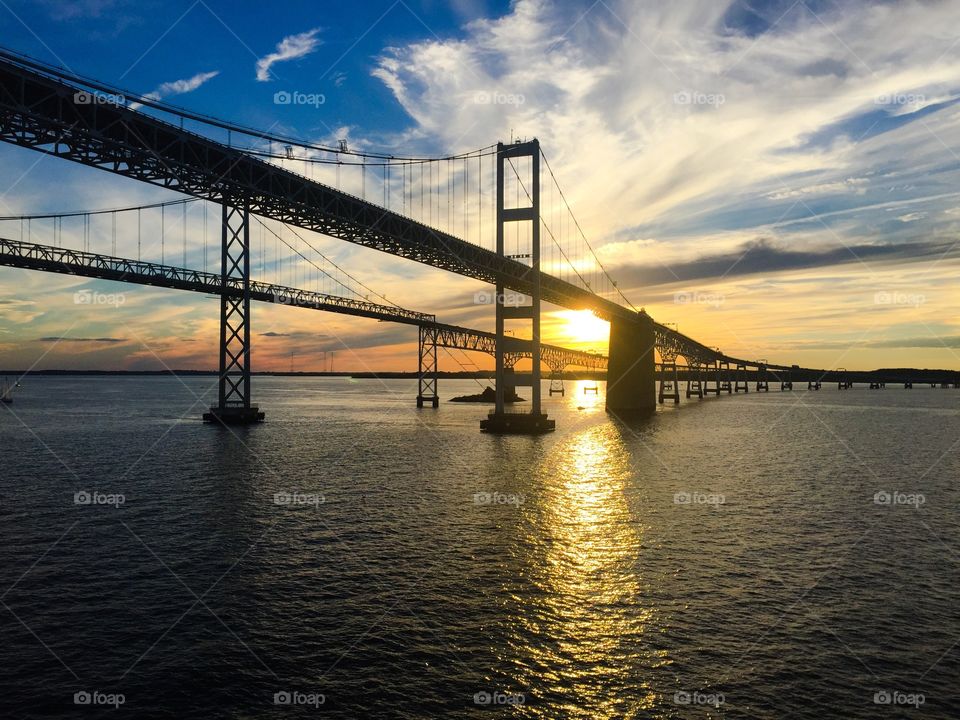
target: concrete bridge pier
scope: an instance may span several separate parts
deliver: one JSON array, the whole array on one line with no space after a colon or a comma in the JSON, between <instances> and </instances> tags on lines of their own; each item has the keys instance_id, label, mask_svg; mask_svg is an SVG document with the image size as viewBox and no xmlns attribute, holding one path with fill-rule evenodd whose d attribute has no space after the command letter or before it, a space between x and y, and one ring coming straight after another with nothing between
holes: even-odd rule
<instances>
[{"instance_id":1,"label":"concrete bridge pier","mask_svg":"<svg viewBox=\"0 0 960 720\"><path fill-rule=\"evenodd\" d=\"M607 379L606 410L614 414L646 413L655 411L657 400L656 385L655 334L653 321L642 310L635 321L612 319L610 327L609 353Z\"/></svg>"}]
</instances>

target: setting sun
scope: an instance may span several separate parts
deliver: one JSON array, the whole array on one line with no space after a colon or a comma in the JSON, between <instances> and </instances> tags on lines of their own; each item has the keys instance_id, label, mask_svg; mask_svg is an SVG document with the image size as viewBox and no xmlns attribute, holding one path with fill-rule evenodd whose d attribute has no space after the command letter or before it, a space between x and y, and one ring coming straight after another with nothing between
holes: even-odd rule
<instances>
[{"instance_id":1,"label":"setting sun","mask_svg":"<svg viewBox=\"0 0 960 720\"><path fill-rule=\"evenodd\" d=\"M604 349L609 337L609 323L597 317L589 310L574 311L570 310L564 310L555 314L565 322L558 326L557 331L566 341L577 344L594 343L599 345L596 350Z\"/></svg>"}]
</instances>

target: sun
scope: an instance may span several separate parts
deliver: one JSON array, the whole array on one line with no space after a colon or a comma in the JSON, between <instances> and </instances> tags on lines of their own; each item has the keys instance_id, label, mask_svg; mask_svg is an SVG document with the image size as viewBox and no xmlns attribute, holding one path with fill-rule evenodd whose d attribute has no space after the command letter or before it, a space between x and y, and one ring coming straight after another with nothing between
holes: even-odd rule
<instances>
[{"instance_id":1,"label":"sun","mask_svg":"<svg viewBox=\"0 0 960 720\"><path fill-rule=\"evenodd\" d=\"M597 317L589 310L574 311L569 309L556 313L565 323L558 329L567 342L582 343L607 343L609 336L609 323Z\"/></svg>"}]
</instances>

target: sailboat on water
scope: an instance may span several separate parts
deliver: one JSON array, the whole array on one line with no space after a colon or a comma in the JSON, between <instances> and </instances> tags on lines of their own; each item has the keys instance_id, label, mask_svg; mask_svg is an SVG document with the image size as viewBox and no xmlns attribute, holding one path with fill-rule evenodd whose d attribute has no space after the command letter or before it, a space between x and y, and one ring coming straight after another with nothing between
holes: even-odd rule
<instances>
[{"instance_id":1,"label":"sailboat on water","mask_svg":"<svg viewBox=\"0 0 960 720\"><path fill-rule=\"evenodd\" d=\"M13 403L12 392L17 386L16 384L11 386L7 378L4 378L2 386L0 386L0 402L8 404Z\"/></svg>"}]
</instances>

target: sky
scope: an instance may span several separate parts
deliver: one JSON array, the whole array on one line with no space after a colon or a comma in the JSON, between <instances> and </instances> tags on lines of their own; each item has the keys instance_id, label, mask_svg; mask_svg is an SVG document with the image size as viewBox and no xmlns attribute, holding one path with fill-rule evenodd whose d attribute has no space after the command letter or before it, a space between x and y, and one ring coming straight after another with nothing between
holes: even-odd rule
<instances>
[{"instance_id":1,"label":"sky","mask_svg":"<svg viewBox=\"0 0 960 720\"><path fill-rule=\"evenodd\" d=\"M822 368L924 367L960 369L956 243L960 213L960 4L948 1L894 2L754 0L592 1L403 0L361 3L80 0L0 0L0 45L120 88L239 124L309 141L400 155L447 155L521 137L537 137L589 242L626 297L654 317L734 356ZM218 334L218 302L201 295L0 267L0 368L214 369ZM417 329L286 307L256 306L253 315L253 361L255 370L322 370L334 359L336 370L415 370ZM175 193L4 144L0 149L0 216L113 208L180 199ZM305 233L291 242L311 245L389 301L470 327L492 328L493 307L476 299L486 285L329 238ZM186 227L179 206L145 216L143 257L159 260L158 227L165 230L164 260L179 265L185 247L189 266L213 267L201 203L189 204ZM550 307L544 318L545 341L604 352L604 325ZM269 268L270 236L254 228L254 270L268 279L323 283L305 264ZM136 256L135 223L121 218L116 254ZM489 357L442 354L441 369L491 366ZM106 215L91 232L94 250L113 249ZM32 242L53 243L52 229L38 222L27 230ZM332 168L289 167L333 184ZM0 220L0 236L20 239L21 223ZM355 169L344 169L344 188L360 193ZM81 228L66 228L70 247L82 247ZM302 99L278 104L278 92Z\"/></svg>"}]
</instances>

